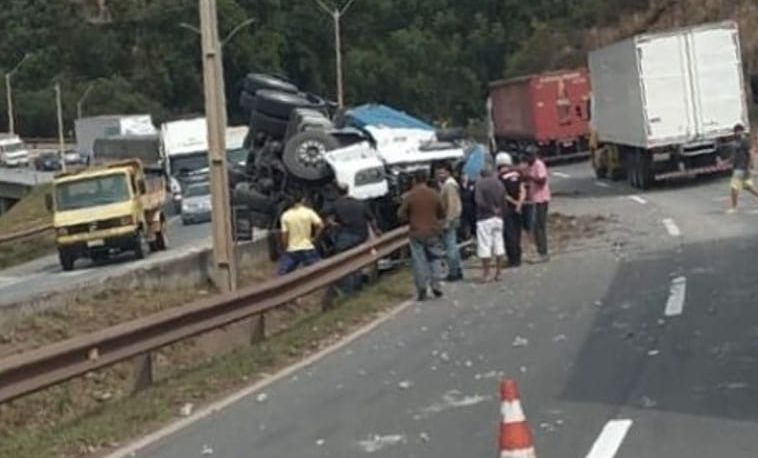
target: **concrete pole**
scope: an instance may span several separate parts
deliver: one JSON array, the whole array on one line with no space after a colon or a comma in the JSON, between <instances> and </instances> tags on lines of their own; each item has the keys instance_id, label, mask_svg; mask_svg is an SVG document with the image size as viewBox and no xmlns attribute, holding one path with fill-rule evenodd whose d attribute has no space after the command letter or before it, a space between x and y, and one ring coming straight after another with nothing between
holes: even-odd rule
<instances>
[{"instance_id":1,"label":"concrete pole","mask_svg":"<svg viewBox=\"0 0 758 458\"><path fill-rule=\"evenodd\" d=\"M225 134L227 122L221 47L219 43L216 0L199 0L200 19L202 36L202 51L205 100L208 135L211 194L212 198L212 216L213 250L215 269L215 281L220 290L226 292L235 290L237 282L236 262L232 237L232 226L226 157Z\"/></svg>"},{"instance_id":2,"label":"concrete pole","mask_svg":"<svg viewBox=\"0 0 758 458\"><path fill-rule=\"evenodd\" d=\"M61 163L61 169L64 173L66 171L65 154L64 129L63 122L62 109L61 90L60 83L56 83L55 86L56 97L57 117L58 130L59 152L59 159Z\"/></svg>"},{"instance_id":3,"label":"concrete pole","mask_svg":"<svg viewBox=\"0 0 758 458\"><path fill-rule=\"evenodd\" d=\"M7 103L8 129L9 134L15 134L15 127L13 107L12 91L11 82L11 74L9 73L5 75L5 83Z\"/></svg>"},{"instance_id":4,"label":"concrete pole","mask_svg":"<svg viewBox=\"0 0 758 458\"><path fill-rule=\"evenodd\" d=\"M338 108L344 108L344 103L343 83L342 64L341 39L341 31L340 27L341 19L341 14L337 9L333 13L335 41L336 65L336 77L338 104Z\"/></svg>"}]
</instances>

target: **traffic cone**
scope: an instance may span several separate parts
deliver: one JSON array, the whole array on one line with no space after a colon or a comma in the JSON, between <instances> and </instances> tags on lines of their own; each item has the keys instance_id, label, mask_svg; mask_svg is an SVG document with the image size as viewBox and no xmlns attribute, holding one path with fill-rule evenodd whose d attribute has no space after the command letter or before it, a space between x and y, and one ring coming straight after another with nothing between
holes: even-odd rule
<instances>
[{"instance_id":1,"label":"traffic cone","mask_svg":"<svg viewBox=\"0 0 758 458\"><path fill-rule=\"evenodd\" d=\"M517 384L514 380L507 379L502 381L501 386L501 405L502 421L500 435L500 458L536 458L532 432L528 423L521 405Z\"/></svg>"}]
</instances>

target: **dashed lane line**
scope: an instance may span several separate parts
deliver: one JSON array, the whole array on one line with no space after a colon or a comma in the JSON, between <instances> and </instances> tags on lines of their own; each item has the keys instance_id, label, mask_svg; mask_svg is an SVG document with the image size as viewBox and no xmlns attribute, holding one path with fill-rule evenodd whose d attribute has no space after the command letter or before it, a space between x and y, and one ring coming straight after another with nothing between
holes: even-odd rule
<instances>
[{"instance_id":1,"label":"dashed lane line","mask_svg":"<svg viewBox=\"0 0 758 458\"><path fill-rule=\"evenodd\" d=\"M686 277L678 277L672 280L670 291L665 310L665 316L670 317L682 315L685 301L687 280Z\"/></svg>"},{"instance_id":2,"label":"dashed lane line","mask_svg":"<svg viewBox=\"0 0 758 458\"><path fill-rule=\"evenodd\" d=\"M572 177L570 175L562 172L554 172L551 174L555 177L567 179Z\"/></svg>"},{"instance_id":3,"label":"dashed lane line","mask_svg":"<svg viewBox=\"0 0 758 458\"><path fill-rule=\"evenodd\" d=\"M627 197L629 198L629 199L638 203L642 205L646 205L648 202L647 200L642 197L638 195L632 195Z\"/></svg>"},{"instance_id":4,"label":"dashed lane line","mask_svg":"<svg viewBox=\"0 0 758 458\"><path fill-rule=\"evenodd\" d=\"M611 458L615 457L634 421L627 419L609 421L605 426L600 434L586 458Z\"/></svg>"},{"instance_id":5,"label":"dashed lane line","mask_svg":"<svg viewBox=\"0 0 758 458\"><path fill-rule=\"evenodd\" d=\"M681 235L681 231L674 221L675 220L668 218L670 219L664 219L662 222L666 228L669 234L673 237L680 237Z\"/></svg>"}]
</instances>

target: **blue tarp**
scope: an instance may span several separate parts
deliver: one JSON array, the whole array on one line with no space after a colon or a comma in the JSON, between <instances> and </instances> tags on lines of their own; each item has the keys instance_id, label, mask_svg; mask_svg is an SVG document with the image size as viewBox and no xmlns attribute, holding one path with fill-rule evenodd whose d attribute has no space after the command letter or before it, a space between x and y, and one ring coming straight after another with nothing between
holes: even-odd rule
<instances>
[{"instance_id":1,"label":"blue tarp","mask_svg":"<svg viewBox=\"0 0 758 458\"><path fill-rule=\"evenodd\" d=\"M476 180L480 175L481 171L485 164L488 153L484 145L478 144L473 147L469 153L463 168L462 173L471 179Z\"/></svg>"},{"instance_id":2,"label":"blue tarp","mask_svg":"<svg viewBox=\"0 0 758 458\"><path fill-rule=\"evenodd\" d=\"M405 113L394 109L384 105L374 104L368 104L356 107L349 110L345 113L348 125L358 128L363 128L367 126L382 126L390 128L411 128L435 131L435 127L431 125Z\"/></svg>"}]
</instances>

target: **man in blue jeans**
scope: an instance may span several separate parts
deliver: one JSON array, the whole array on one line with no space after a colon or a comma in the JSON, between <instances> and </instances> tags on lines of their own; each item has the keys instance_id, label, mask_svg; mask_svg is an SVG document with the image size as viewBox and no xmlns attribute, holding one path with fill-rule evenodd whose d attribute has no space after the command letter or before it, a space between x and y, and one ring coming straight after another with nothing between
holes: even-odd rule
<instances>
[{"instance_id":1,"label":"man in blue jeans","mask_svg":"<svg viewBox=\"0 0 758 458\"><path fill-rule=\"evenodd\" d=\"M437 177L441 190L440 195L445 213L445 217L443 225L443 240L446 252L448 271L448 275L446 279L449 282L455 282L463 279L460 254L458 246L457 234L459 229L462 211L462 204L459 185L452 175L452 166L448 163L440 165L437 169Z\"/></svg>"},{"instance_id":2,"label":"man in blue jeans","mask_svg":"<svg viewBox=\"0 0 758 458\"><path fill-rule=\"evenodd\" d=\"M414 186L404 197L398 212L399 220L408 221L410 227L409 240L411 249L413 273L417 294L417 301L426 301L429 286L436 298L442 297L443 293L440 284L442 275L440 262L444 255L441 238L442 230L442 221L445 217L445 212L439 194L427 185L428 175L425 171L418 171L414 177Z\"/></svg>"},{"instance_id":3,"label":"man in blue jeans","mask_svg":"<svg viewBox=\"0 0 758 458\"><path fill-rule=\"evenodd\" d=\"M297 193L294 197L294 204L281 216L281 240L285 250L279 261L278 270L279 276L294 272L300 265L309 266L318 262L320 258L313 242L319 235L323 227L323 222L316 212L308 207L304 194Z\"/></svg>"}]
</instances>

